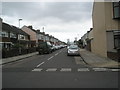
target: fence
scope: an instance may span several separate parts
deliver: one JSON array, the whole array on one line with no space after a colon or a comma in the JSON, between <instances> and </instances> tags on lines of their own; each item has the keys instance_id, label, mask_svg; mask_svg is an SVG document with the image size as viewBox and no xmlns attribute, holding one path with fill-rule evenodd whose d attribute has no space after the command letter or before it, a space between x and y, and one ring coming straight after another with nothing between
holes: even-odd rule
<instances>
[{"instance_id":1,"label":"fence","mask_svg":"<svg viewBox=\"0 0 120 90\"><path fill-rule=\"evenodd\" d=\"M20 55L19 54L19 49L18 48L14 48L9 50L6 49L2 49L2 58L6 58L16 56ZM36 52L36 47L32 47L32 48L25 49L21 49L21 55L28 54L29 53Z\"/></svg>"}]
</instances>

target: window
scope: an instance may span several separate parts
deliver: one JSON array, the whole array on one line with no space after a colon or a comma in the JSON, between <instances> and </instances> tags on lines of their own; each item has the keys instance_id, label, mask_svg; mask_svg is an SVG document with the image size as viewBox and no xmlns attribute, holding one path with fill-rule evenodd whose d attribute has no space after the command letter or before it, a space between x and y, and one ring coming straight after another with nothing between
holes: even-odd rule
<instances>
[{"instance_id":1,"label":"window","mask_svg":"<svg viewBox=\"0 0 120 90\"><path fill-rule=\"evenodd\" d=\"M116 31L116 33L114 30L114 47L117 48L115 49L120 48L120 31Z\"/></svg>"},{"instance_id":2,"label":"window","mask_svg":"<svg viewBox=\"0 0 120 90\"><path fill-rule=\"evenodd\" d=\"M25 40L25 36L23 35L19 35L19 39L24 40Z\"/></svg>"},{"instance_id":3,"label":"window","mask_svg":"<svg viewBox=\"0 0 120 90\"><path fill-rule=\"evenodd\" d=\"M0 36L4 37L8 37L8 32L3 31L1 32L0 33L1 35Z\"/></svg>"},{"instance_id":4,"label":"window","mask_svg":"<svg viewBox=\"0 0 120 90\"><path fill-rule=\"evenodd\" d=\"M12 33L10 33L10 38L17 38L16 34Z\"/></svg>"},{"instance_id":5,"label":"window","mask_svg":"<svg viewBox=\"0 0 120 90\"><path fill-rule=\"evenodd\" d=\"M113 18L117 19L120 18L120 1L118 2L113 2Z\"/></svg>"}]
</instances>

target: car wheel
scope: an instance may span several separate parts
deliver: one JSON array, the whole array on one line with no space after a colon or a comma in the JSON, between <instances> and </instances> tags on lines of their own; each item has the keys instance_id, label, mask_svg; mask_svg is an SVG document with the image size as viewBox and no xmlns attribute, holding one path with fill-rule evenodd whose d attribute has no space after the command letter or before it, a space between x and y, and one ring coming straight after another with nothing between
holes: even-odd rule
<instances>
[{"instance_id":1,"label":"car wheel","mask_svg":"<svg viewBox=\"0 0 120 90\"><path fill-rule=\"evenodd\" d=\"M48 54L52 53L50 52L52 51L48 51Z\"/></svg>"}]
</instances>

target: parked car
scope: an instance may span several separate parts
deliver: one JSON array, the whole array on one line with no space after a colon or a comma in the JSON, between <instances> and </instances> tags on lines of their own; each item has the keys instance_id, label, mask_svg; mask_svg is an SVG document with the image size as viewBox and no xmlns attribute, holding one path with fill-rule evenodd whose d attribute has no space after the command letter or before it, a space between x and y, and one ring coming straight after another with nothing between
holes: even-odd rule
<instances>
[{"instance_id":1,"label":"parked car","mask_svg":"<svg viewBox=\"0 0 120 90\"><path fill-rule=\"evenodd\" d=\"M51 53L52 51L52 46L50 42L39 42L38 44L37 51L40 53L38 54Z\"/></svg>"},{"instance_id":2,"label":"parked car","mask_svg":"<svg viewBox=\"0 0 120 90\"><path fill-rule=\"evenodd\" d=\"M80 50L78 46L76 45L70 45L67 49L67 53L68 57L70 55L80 55L79 50Z\"/></svg>"},{"instance_id":3,"label":"parked car","mask_svg":"<svg viewBox=\"0 0 120 90\"><path fill-rule=\"evenodd\" d=\"M59 46L57 45L55 45L55 49L58 50L59 48Z\"/></svg>"},{"instance_id":4,"label":"parked car","mask_svg":"<svg viewBox=\"0 0 120 90\"><path fill-rule=\"evenodd\" d=\"M52 46L52 52L56 50L56 48L54 44Z\"/></svg>"}]
</instances>

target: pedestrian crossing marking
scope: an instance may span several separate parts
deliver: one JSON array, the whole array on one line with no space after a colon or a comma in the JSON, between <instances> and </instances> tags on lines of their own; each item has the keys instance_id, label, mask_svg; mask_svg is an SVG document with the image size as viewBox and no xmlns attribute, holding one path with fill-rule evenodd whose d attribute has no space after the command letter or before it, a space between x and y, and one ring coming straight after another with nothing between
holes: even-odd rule
<instances>
[{"instance_id":1,"label":"pedestrian crossing marking","mask_svg":"<svg viewBox=\"0 0 120 90\"><path fill-rule=\"evenodd\" d=\"M93 68L94 71L108 71L108 69L106 68Z\"/></svg>"},{"instance_id":2,"label":"pedestrian crossing marking","mask_svg":"<svg viewBox=\"0 0 120 90\"><path fill-rule=\"evenodd\" d=\"M71 71L71 68L61 68L60 72L61 71Z\"/></svg>"},{"instance_id":3,"label":"pedestrian crossing marking","mask_svg":"<svg viewBox=\"0 0 120 90\"><path fill-rule=\"evenodd\" d=\"M111 69L111 71L120 71L120 69Z\"/></svg>"},{"instance_id":4,"label":"pedestrian crossing marking","mask_svg":"<svg viewBox=\"0 0 120 90\"><path fill-rule=\"evenodd\" d=\"M38 69L34 69L31 71L42 71L44 69L42 69L36 68Z\"/></svg>"},{"instance_id":5,"label":"pedestrian crossing marking","mask_svg":"<svg viewBox=\"0 0 120 90\"><path fill-rule=\"evenodd\" d=\"M79 72L80 71L91 71L87 68L79 68L77 71Z\"/></svg>"},{"instance_id":6,"label":"pedestrian crossing marking","mask_svg":"<svg viewBox=\"0 0 120 90\"><path fill-rule=\"evenodd\" d=\"M56 71L58 69L56 68L50 68L45 71Z\"/></svg>"},{"instance_id":7,"label":"pedestrian crossing marking","mask_svg":"<svg viewBox=\"0 0 120 90\"><path fill-rule=\"evenodd\" d=\"M120 69L111 68L113 69L107 68L90 68L92 69L86 68L79 68L75 70L74 68L74 70L71 68L59 68L61 69L55 68L48 68L43 70L42 68L36 68L31 71L39 72L43 71L50 72L60 71L61 72L69 72L73 71L82 72L87 71L85 72L93 71L99 72L102 71L106 72L104 71L111 72L119 72L120 70Z\"/></svg>"}]
</instances>

